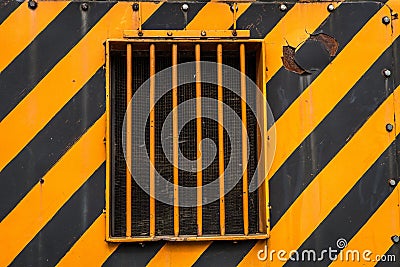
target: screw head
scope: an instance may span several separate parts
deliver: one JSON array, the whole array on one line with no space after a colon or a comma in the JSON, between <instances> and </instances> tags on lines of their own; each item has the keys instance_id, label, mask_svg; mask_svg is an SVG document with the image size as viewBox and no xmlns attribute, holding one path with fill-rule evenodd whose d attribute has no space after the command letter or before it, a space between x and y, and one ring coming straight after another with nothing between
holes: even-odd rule
<instances>
[{"instance_id":1,"label":"screw head","mask_svg":"<svg viewBox=\"0 0 400 267\"><path fill-rule=\"evenodd\" d=\"M388 16L384 16L382 19L382 23L386 25L390 23L390 18Z\"/></svg>"},{"instance_id":2,"label":"screw head","mask_svg":"<svg viewBox=\"0 0 400 267\"><path fill-rule=\"evenodd\" d=\"M335 9L334 5L333 4L329 4L327 8L327 9L329 12L333 12Z\"/></svg>"},{"instance_id":3,"label":"screw head","mask_svg":"<svg viewBox=\"0 0 400 267\"><path fill-rule=\"evenodd\" d=\"M138 3L134 3L132 6L133 11L138 11L139 9L139 4Z\"/></svg>"},{"instance_id":4,"label":"screw head","mask_svg":"<svg viewBox=\"0 0 400 267\"><path fill-rule=\"evenodd\" d=\"M287 6L285 4L281 4L279 8L281 12L282 11L284 11L282 12L287 11Z\"/></svg>"},{"instance_id":5,"label":"screw head","mask_svg":"<svg viewBox=\"0 0 400 267\"><path fill-rule=\"evenodd\" d=\"M143 32L141 31L139 31L138 34L138 36L142 37L143 36Z\"/></svg>"},{"instance_id":6,"label":"screw head","mask_svg":"<svg viewBox=\"0 0 400 267\"><path fill-rule=\"evenodd\" d=\"M390 180L388 181L390 186L394 187L395 185L396 187L396 180L392 179L388 179Z\"/></svg>"},{"instance_id":7,"label":"screw head","mask_svg":"<svg viewBox=\"0 0 400 267\"><path fill-rule=\"evenodd\" d=\"M206 36L206 31L204 30L201 31L201 36Z\"/></svg>"},{"instance_id":8,"label":"screw head","mask_svg":"<svg viewBox=\"0 0 400 267\"><path fill-rule=\"evenodd\" d=\"M384 69L382 72L383 76L387 78L391 76L391 71L388 69Z\"/></svg>"},{"instance_id":9,"label":"screw head","mask_svg":"<svg viewBox=\"0 0 400 267\"><path fill-rule=\"evenodd\" d=\"M38 4L36 4L38 3L32 0L29 0L28 3L28 7L33 10L36 9Z\"/></svg>"},{"instance_id":10,"label":"screw head","mask_svg":"<svg viewBox=\"0 0 400 267\"><path fill-rule=\"evenodd\" d=\"M87 11L89 8L88 4L87 3L83 3L81 4L81 8L83 11Z\"/></svg>"},{"instance_id":11,"label":"screw head","mask_svg":"<svg viewBox=\"0 0 400 267\"><path fill-rule=\"evenodd\" d=\"M393 130L393 125L391 123L387 123L389 124L386 124L386 129L389 133L390 132Z\"/></svg>"},{"instance_id":12,"label":"screw head","mask_svg":"<svg viewBox=\"0 0 400 267\"><path fill-rule=\"evenodd\" d=\"M397 235L395 235L391 237L391 239L395 244L399 243L400 239L400 237Z\"/></svg>"},{"instance_id":13,"label":"screw head","mask_svg":"<svg viewBox=\"0 0 400 267\"><path fill-rule=\"evenodd\" d=\"M170 31L168 31L167 34L167 36L172 36L172 32Z\"/></svg>"},{"instance_id":14,"label":"screw head","mask_svg":"<svg viewBox=\"0 0 400 267\"><path fill-rule=\"evenodd\" d=\"M189 8L188 3L187 5L186 3L181 6L182 11L187 12Z\"/></svg>"},{"instance_id":15,"label":"screw head","mask_svg":"<svg viewBox=\"0 0 400 267\"><path fill-rule=\"evenodd\" d=\"M237 36L237 31L236 30L232 30L232 36Z\"/></svg>"},{"instance_id":16,"label":"screw head","mask_svg":"<svg viewBox=\"0 0 400 267\"><path fill-rule=\"evenodd\" d=\"M39 180L40 184L43 184L44 183L44 179L42 178Z\"/></svg>"}]
</instances>

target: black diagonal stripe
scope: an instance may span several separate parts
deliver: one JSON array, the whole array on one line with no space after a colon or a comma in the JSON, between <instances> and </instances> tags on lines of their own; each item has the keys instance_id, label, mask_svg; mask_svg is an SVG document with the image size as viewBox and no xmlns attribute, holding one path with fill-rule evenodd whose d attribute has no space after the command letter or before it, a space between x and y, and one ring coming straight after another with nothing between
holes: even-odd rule
<instances>
[{"instance_id":1,"label":"black diagonal stripe","mask_svg":"<svg viewBox=\"0 0 400 267\"><path fill-rule=\"evenodd\" d=\"M12 262L10 266L55 266L60 259L68 252L73 245L85 232L92 224L102 212L105 206L104 200L105 182L105 165L104 162L58 211L54 216L25 247ZM46 187L46 182L41 186Z\"/></svg>"},{"instance_id":2,"label":"black diagonal stripe","mask_svg":"<svg viewBox=\"0 0 400 267\"><path fill-rule=\"evenodd\" d=\"M386 80L382 75L382 69L386 68L390 68L393 56L393 49L400 42L400 38L397 38L390 48L387 49L326 117L315 129L296 149L282 165L270 180L270 201L272 206L271 215L271 224L274 225L301 193L330 161L343 147L383 102L398 84L398 80L396 85L392 78ZM333 89L336 84L331 84Z\"/></svg>"},{"instance_id":3,"label":"black diagonal stripe","mask_svg":"<svg viewBox=\"0 0 400 267\"><path fill-rule=\"evenodd\" d=\"M380 9L383 4L375 2L355 3L343 3L332 13L328 17L317 29L314 33L324 33L333 37L338 41L339 45L338 53L340 53L343 49L360 30L371 17ZM326 60L319 68L308 75L299 75L287 70L282 66L278 71L269 81L266 86L268 98L268 102L274 115L275 121L278 120L285 111L294 101L317 77L330 62ZM299 57L306 58L311 58L316 55L305 46L301 46L296 53Z\"/></svg>"},{"instance_id":4,"label":"black diagonal stripe","mask_svg":"<svg viewBox=\"0 0 400 267\"><path fill-rule=\"evenodd\" d=\"M0 25L6 20L8 16L18 8L21 3L14 0L2 0L0 4Z\"/></svg>"},{"instance_id":5,"label":"black diagonal stripe","mask_svg":"<svg viewBox=\"0 0 400 267\"><path fill-rule=\"evenodd\" d=\"M379 267L389 267L398 266L400 262L400 244L393 244L385 254L381 256L382 260L381 260L374 266ZM373 255L371 259L375 259Z\"/></svg>"},{"instance_id":6,"label":"black diagonal stripe","mask_svg":"<svg viewBox=\"0 0 400 267\"><path fill-rule=\"evenodd\" d=\"M396 154L395 142L400 140L396 139L387 149L354 186L325 219L301 246L298 250L300 252L309 249L314 249L319 255L322 250L331 248L338 249L336 243L339 238L343 238L347 241L350 241L382 204L385 200L394 190L388 183L388 177L397 177ZM331 261L328 256L318 262L319 266L328 266ZM301 266L315 265L315 262L301 262ZM298 266L299 262L288 262L286 266ZM340 179L346 179L346 177L338 177L338 183L340 183Z\"/></svg>"},{"instance_id":7,"label":"black diagonal stripe","mask_svg":"<svg viewBox=\"0 0 400 267\"><path fill-rule=\"evenodd\" d=\"M120 244L116 251L107 259L103 266L127 266L136 267L146 266L149 262L156 254L162 247L166 243L163 241L159 241L157 242L149 242L141 244L135 243L124 243Z\"/></svg>"},{"instance_id":8,"label":"black diagonal stripe","mask_svg":"<svg viewBox=\"0 0 400 267\"><path fill-rule=\"evenodd\" d=\"M108 2L89 2L89 9L85 12L81 10L79 2L72 2L64 9L60 13L30 44L26 49L21 52L0 75L0 122L39 82L83 37L115 3Z\"/></svg>"},{"instance_id":9,"label":"black diagonal stripe","mask_svg":"<svg viewBox=\"0 0 400 267\"><path fill-rule=\"evenodd\" d=\"M237 266L254 246L258 242L254 240L248 241L240 241L236 242L228 241L214 241L204 252L195 263L193 266L199 267L202 266Z\"/></svg>"},{"instance_id":10,"label":"black diagonal stripe","mask_svg":"<svg viewBox=\"0 0 400 267\"><path fill-rule=\"evenodd\" d=\"M46 173L61 157L86 131L105 111L105 83L104 72L101 67L97 72L79 92L71 99L33 139L0 173L0 215L0 220L2 220Z\"/></svg>"},{"instance_id":11,"label":"black diagonal stripe","mask_svg":"<svg viewBox=\"0 0 400 267\"><path fill-rule=\"evenodd\" d=\"M279 10L280 4L276 3L265 3L255 2L238 18L237 23L237 29L246 29L250 30L251 38L264 38L275 26L282 18L286 13ZM290 10L294 5L293 3L287 3L287 10Z\"/></svg>"},{"instance_id":12,"label":"black diagonal stripe","mask_svg":"<svg viewBox=\"0 0 400 267\"><path fill-rule=\"evenodd\" d=\"M181 11L182 3L164 3L150 16L142 26L142 29L147 30L174 30L184 29L186 26L197 14L206 4L207 1L194 3L194 2L189 3L189 10L186 12Z\"/></svg>"}]
</instances>

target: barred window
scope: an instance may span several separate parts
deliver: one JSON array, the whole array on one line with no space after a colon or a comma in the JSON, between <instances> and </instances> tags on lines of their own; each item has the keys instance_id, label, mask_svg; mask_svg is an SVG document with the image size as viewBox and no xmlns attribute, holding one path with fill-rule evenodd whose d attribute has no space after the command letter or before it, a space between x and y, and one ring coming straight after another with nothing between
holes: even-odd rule
<instances>
[{"instance_id":1,"label":"barred window","mask_svg":"<svg viewBox=\"0 0 400 267\"><path fill-rule=\"evenodd\" d=\"M248 239L260 239L268 237L268 189L265 180L266 173L266 144L263 140L266 132L265 92L264 77L265 68L262 42L241 39L231 40L200 39L191 41L185 40L119 40L107 42L107 114L108 119L107 142L107 241L188 240Z\"/></svg>"}]
</instances>

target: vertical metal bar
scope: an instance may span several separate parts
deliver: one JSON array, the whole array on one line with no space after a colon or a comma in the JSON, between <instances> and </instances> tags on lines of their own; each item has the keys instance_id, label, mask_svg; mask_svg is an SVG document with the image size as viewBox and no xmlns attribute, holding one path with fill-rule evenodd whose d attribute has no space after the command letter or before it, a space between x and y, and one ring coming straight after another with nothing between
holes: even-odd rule
<instances>
[{"instance_id":1,"label":"vertical metal bar","mask_svg":"<svg viewBox=\"0 0 400 267\"><path fill-rule=\"evenodd\" d=\"M220 198L220 231L221 235L225 235L225 217L224 180L224 147L223 124L223 89L222 82L223 84L222 75L222 44L217 44L217 60L218 90L218 137L219 159L219 176Z\"/></svg>"},{"instance_id":2,"label":"vertical metal bar","mask_svg":"<svg viewBox=\"0 0 400 267\"><path fill-rule=\"evenodd\" d=\"M126 67L127 71L126 86L127 89L126 94L127 114L126 135L126 160L127 164L126 169L126 236L129 237L131 236L131 201L132 197L131 174L130 169L131 171L132 139L132 111L129 105L132 97L132 46L129 42L127 45L127 52Z\"/></svg>"},{"instance_id":3,"label":"vertical metal bar","mask_svg":"<svg viewBox=\"0 0 400 267\"><path fill-rule=\"evenodd\" d=\"M202 149L201 145L202 137L202 122L201 115L202 117L201 102L201 65L200 60L201 62L200 53L201 53L200 44L196 44L195 49L196 71L196 118L197 140L197 216L198 236L202 236Z\"/></svg>"},{"instance_id":4,"label":"vertical metal bar","mask_svg":"<svg viewBox=\"0 0 400 267\"><path fill-rule=\"evenodd\" d=\"M257 149L259 166L258 171L258 181L260 185L257 191L258 195L259 227L259 232L268 234L268 229L267 224L269 219L268 192L268 181L266 182L264 178L267 174L267 155L266 155L268 143L266 130L267 124L267 119L265 114L266 106L266 100L265 71L265 60L264 47L262 43L261 48L257 53L256 67L257 69L256 83L262 95L261 99L256 98L257 104L257 112L259 119L260 124L257 130Z\"/></svg>"},{"instance_id":5,"label":"vertical metal bar","mask_svg":"<svg viewBox=\"0 0 400 267\"><path fill-rule=\"evenodd\" d=\"M153 237L155 236L155 215L156 217L155 210L155 175L155 109L154 105L155 89L155 45L151 43L150 48L150 176L150 236Z\"/></svg>"},{"instance_id":6,"label":"vertical metal bar","mask_svg":"<svg viewBox=\"0 0 400 267\"><path fill-rule=\"evenodd\" d=\"M232 7L233 7L233 30L236 31L237 23L236 24L237 18L237 3L234 3Z\"/></svg>"},{"instance_id":7,"label":"vertical metal bar","mask_svg":"<svg viewBox=\"0 0 400 267\"><path fill-rule=\"evenodd\" d=\"M178 57L178 51L177 44L172 44L172 92L173 124L173 172L174 194L174 235L177 236L179 235L179 196L178 187L179 179L178 156L178 148L179 150L178 143L179 136L178 129L178 112L176 107L178 106L178 96L177 91L178 75L177 71Z\"/></svg>"},{"instance_id":8,"label":"vertical metal bar","mask_svg":"<svg viewBox=\"0 0 400 267\"><path fill-rule=\"evenodd\" d=\"M138 14L139 12L139 29L137 30L142 31L142 3L138 3L139 7Z\"/></svg>"},{"instance_id":9,"label":"vertical metal bar","mask_svg":"<svg viewBox=\"0 0 400 267\"><path fill-rule=\"evenodd\" d=\"M243 211L244 233L246 235L248 235L249 228L248 209L248 178L247 167L248 163L247 146L247 130L246 97L246 81L245 58L245 45L240 43L240 60L241 82L241 105L242 127L242 155L243 177L243 190L242 194L243 200Z\"/></svg>"}]
</instances>

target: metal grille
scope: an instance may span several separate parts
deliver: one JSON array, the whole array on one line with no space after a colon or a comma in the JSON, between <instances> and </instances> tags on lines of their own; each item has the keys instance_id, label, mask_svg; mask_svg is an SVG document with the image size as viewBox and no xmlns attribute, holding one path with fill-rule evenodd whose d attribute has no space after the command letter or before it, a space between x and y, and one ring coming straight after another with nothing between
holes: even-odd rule
<instances>
[{"instance_id":1,"label":"metal grille","mask_svg":"<svg viewBox=\"0 0 400 267\"><path fill-rule=\"evenodd\" d=\"M115 238L127 238L133 241L148 238L149 240L166 239L180 240L179 237L195 236L208 238L230 236L243 236L250 237L265 234L260 227L260 208L259 190L248 194L247 202L244 202L243 194L247 195L248 181L244 189L243 178L222 199L197 207L180 207L159 202L156 194L167 194L173 198L175 192L165 192L156 181L153 186L157 188L154 198L150 197L132 178L122 151L122 126L127 106L127 98L131 97L142 84L154 73L173 65L174 58L179 63L198 61L220 62L239 70L243 62L246 67L246 75L256 82L258 73L256 63L258 59L257 46L244 50L244 44L226 44L208 43L205 49L200 50L200 44L165 44L161 45L148 43L127 43L118 43L110 53L110 149L110 173L110 237ZM162 145L161 129L165 120L173 108L173 94L172 89L155 103L154 120L154 137L150 131L150 116L147 121L145 145L150 159L153 152L156 171L165 179L172 183L176 180L181 186L196 187L199 181L198 171L180 170L174 174L174 168L164 153ZM198 137L211 139L218 148L223 148L223 166L227 166L231 159L231 147L238 144L233 144L227 132L223 130L223 144L219 138L220 132L218 122L203 117L200 130L195 119L183 125L179 119L177 124L183 127L178 140L179 147L185 157L196 161ZM196 93L201 92L201 96L216 99L222 96L223 102L231 108L239 117L243 117L241 98L223 86L230 83L241 83L240 78L223 75L221 92L217 85L202 82L200 91L196 91L196 82L177 87L177 105L196 97ZM257 178L256 168L258 159L257 124L255 116L247 104L245 112L247 119L247 131L249 139L249 159L247 169L247 176ZM205 185L217 179L221 172L221 154L217 153L212 163L201 172L201 183ZM131 164L134 173L145 173L151 167L147 158L141 158L133 153ZM223 125L228 125L241 133L243 125L230 120L224 115ZM150 99L140 103L143 114L132 114L132 121L137 116L143 116L150 107ZM233 175L242 175L242 162L237 161L232 163L234 167ZM255 92L248 90L246 94L247 103L257 101ZM202 103L201 109L209 109L216 114L220 112L217 105L214 107L206 106ZM131 142L133 147L141 145L134 137L135 129L132 129L133 135ZM217 49L226 48L218 59ZM204 190L201 195L191 196L198 198L208 194ZM183 198L182 192L177 191L179 199ZM224 183L229 182L229 177L224 177ZM152 53L155 66L151 65ZM143 177L140 179L153 179L150 177ZM131 81L132 88L127 87ZM164 86L172 87L171 83ZM175 45L176 50L170 49ZM239 49L243 45L243 52Z\"/></svg>"}]
</instances>

